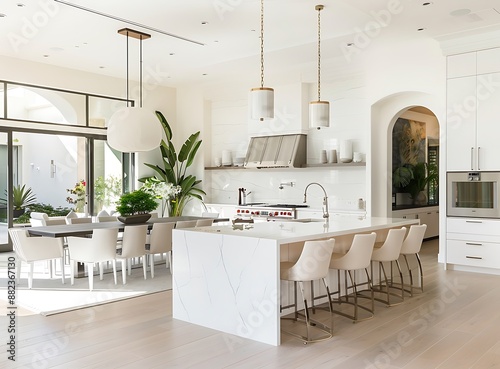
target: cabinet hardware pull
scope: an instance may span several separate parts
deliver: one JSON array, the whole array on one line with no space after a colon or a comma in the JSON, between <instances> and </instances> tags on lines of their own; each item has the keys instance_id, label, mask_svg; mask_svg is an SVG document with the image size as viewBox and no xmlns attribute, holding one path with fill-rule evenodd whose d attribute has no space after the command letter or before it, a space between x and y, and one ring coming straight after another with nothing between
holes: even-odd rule
<instances>
[{"instance_id":1,"label":"cabinet hardware pull","mask_svg":"<svg viewBox=\"0 0 500 369\"><path fill-rule=\"evenodd\" d=\"M471 147L471 170L475 169L473 167L473 153L474 149L475 148Z\"/></svg>"},{"instance_id":2,"label":"cabinet hardware pull","mask_svg":"<svg viewBox=\"0 0 500 369\"><path fill-rule=\"evenodd\" d=\"M465 221L468 223L482 223L482 221L468 220Z\"/></svg>"},{"instance_id":3,"label":"cabinet hardware pull","mask_svg":"<svg viewBox=\"0 0 500 369\"><path fill-rule=\"evenodd\" d=\"M466 242L466 245L479 246L483 246L483 244L479 243Z\"/></svg>"},{"instance_id":4,"label":"cabinet hardware pull","mask_svg":"<svg viewBox=\"0 0 500 369\"><path fill-rule=\"evenodd\" d=\"M467 254L466 258L471 259L483 260L482 259L482 257L476 256L468 256Z\"/></svg>"},{"instance_id":5,"label":"cabinet hardware pull","mask_svg":"<svg viewBox=\"0 0 500 369\"><path fill-rule=\"evenodd\" d=\"M477 164L478 170L482 169L480 167L480 153L481 147L478 147L477 162Z\"/></svg>"}]
</instances>

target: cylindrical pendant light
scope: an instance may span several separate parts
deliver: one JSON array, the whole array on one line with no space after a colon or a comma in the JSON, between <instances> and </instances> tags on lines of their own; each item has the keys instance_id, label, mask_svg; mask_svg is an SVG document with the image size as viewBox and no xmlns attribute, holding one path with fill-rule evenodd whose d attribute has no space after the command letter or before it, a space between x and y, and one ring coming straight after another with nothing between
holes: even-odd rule
<instances>
[{"instance_id":1,"label":"cylindrical pendant light","mask_svg":"<svg viewBox=\"0 0 500 369\"><path fill-rule=\"evenodd\" d=\"M159 147L162 137L162 130L160 122L153 112L142 107L142 40L152 37L150 35L137 31L125 28L118 31L121 35L126 35L127 39L127 106L129 98L128 54L128 40L129 36L140 39L140 107L128 107L122 108L115 112L108 123L107 136L107 141L110 147L121 152L134 152L149 151Z\"/></svg>"},{"instance_id":2,"label":"cylindrical pendant light","mask_svg":"<svg viewBox=\"0 0 500 369\"><path fill-rule=\"evenodd\" d=\"M268 87L264 87L264 11L263 0L261 0L261 16L260 20L261 24L260 38L261 44L260 52L261 70L261 86L257 88L252 88L250 94L250 100L251 118L261 120L274 118L274 90Z\"/></svg>"},{"instance_id":3,"label":"cylindrical pendant light","mask_svg":"<svg viewBox=\"0 0 500 369\"><path fill-rule=\"evenodd\" d=\"M319 129L322 127L329 127L329 123L330 107L328 101L321 101L321 37L320 28L321 24L320 19L320 12L324 9L324 5L316 5L314 9L318 11L318 74L318 100L310 102L309 107L309 119L310 127Z\"/></svg>"}]
</instances>

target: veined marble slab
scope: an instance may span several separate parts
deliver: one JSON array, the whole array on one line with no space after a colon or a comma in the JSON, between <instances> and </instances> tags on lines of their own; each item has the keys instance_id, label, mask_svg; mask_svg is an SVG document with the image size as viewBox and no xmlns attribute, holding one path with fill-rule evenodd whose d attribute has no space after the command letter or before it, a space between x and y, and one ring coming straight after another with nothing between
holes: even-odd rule
<instances>
[{"instance_id":1,"label":"veined marble slab","mask_svg":"<svg viewBox=\"0 0 500 369\"><path fill-rule=\"evenodd\" d=\"M359 233L378 231L383 236L388 229L420 223L414 219L372 218L342 215L331 217L328 222L266 222L233 226L219 226L179 229L173 230L173 318L178 319L242 337L273 345L280 345L280 298L287 298L287 290L281 297L279 272L280 266L280 257L288 253L279 253L285 247L309 240L334 237L338 240Z\"/></svg>"}]
</instances>

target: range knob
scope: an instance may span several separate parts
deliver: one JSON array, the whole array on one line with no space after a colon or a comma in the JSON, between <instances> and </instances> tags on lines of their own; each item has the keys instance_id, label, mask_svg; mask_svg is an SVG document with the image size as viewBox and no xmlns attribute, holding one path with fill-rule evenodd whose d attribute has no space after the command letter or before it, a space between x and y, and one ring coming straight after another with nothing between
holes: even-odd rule
<instances>
[{"instance_id":1,"label":"range knob","mask_svg":"<svg viewBox=\"0 0 500 369\"><path fill-rule=\"evenodd\" d=\"M236 212L239 213L240 213L241 210L239 209L238 208Z\"/></svg>"},{"instance_id":2,"label":"range knob","mask_svg":"<svg viewBox=\"0 0 500 369\"><path fill-rule=\"evenodd\" d=\"M249 212L249 210L244 211L248 214Z\"/></svg>"},{"instance_id":3,"label":"range knob","mask_svg":"<svg viewBox=\"0 0 500 369\"><path fill-rule=\"evenodd\" d=\"M261 213L259 211L255 211L255 215L259 215Z\"/></svg>"}]
</instances>

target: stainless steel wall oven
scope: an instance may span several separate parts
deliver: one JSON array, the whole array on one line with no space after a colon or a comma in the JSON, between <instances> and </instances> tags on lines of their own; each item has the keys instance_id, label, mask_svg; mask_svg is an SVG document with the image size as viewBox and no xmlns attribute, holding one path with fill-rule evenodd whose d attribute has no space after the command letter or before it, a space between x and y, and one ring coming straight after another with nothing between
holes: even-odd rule
<instances>
[{"instance_id":1,"label":"stainless steel wall oven","mask_svg":"<svg viewBox=\"0 0 500 369\"><path fill-rule=\"evenodd\" d=\"M447 172L447 216L454 216L492 218L500 218L499 198L498 200L500 181L500 172Z\"/></svg>"}]
</instances>

